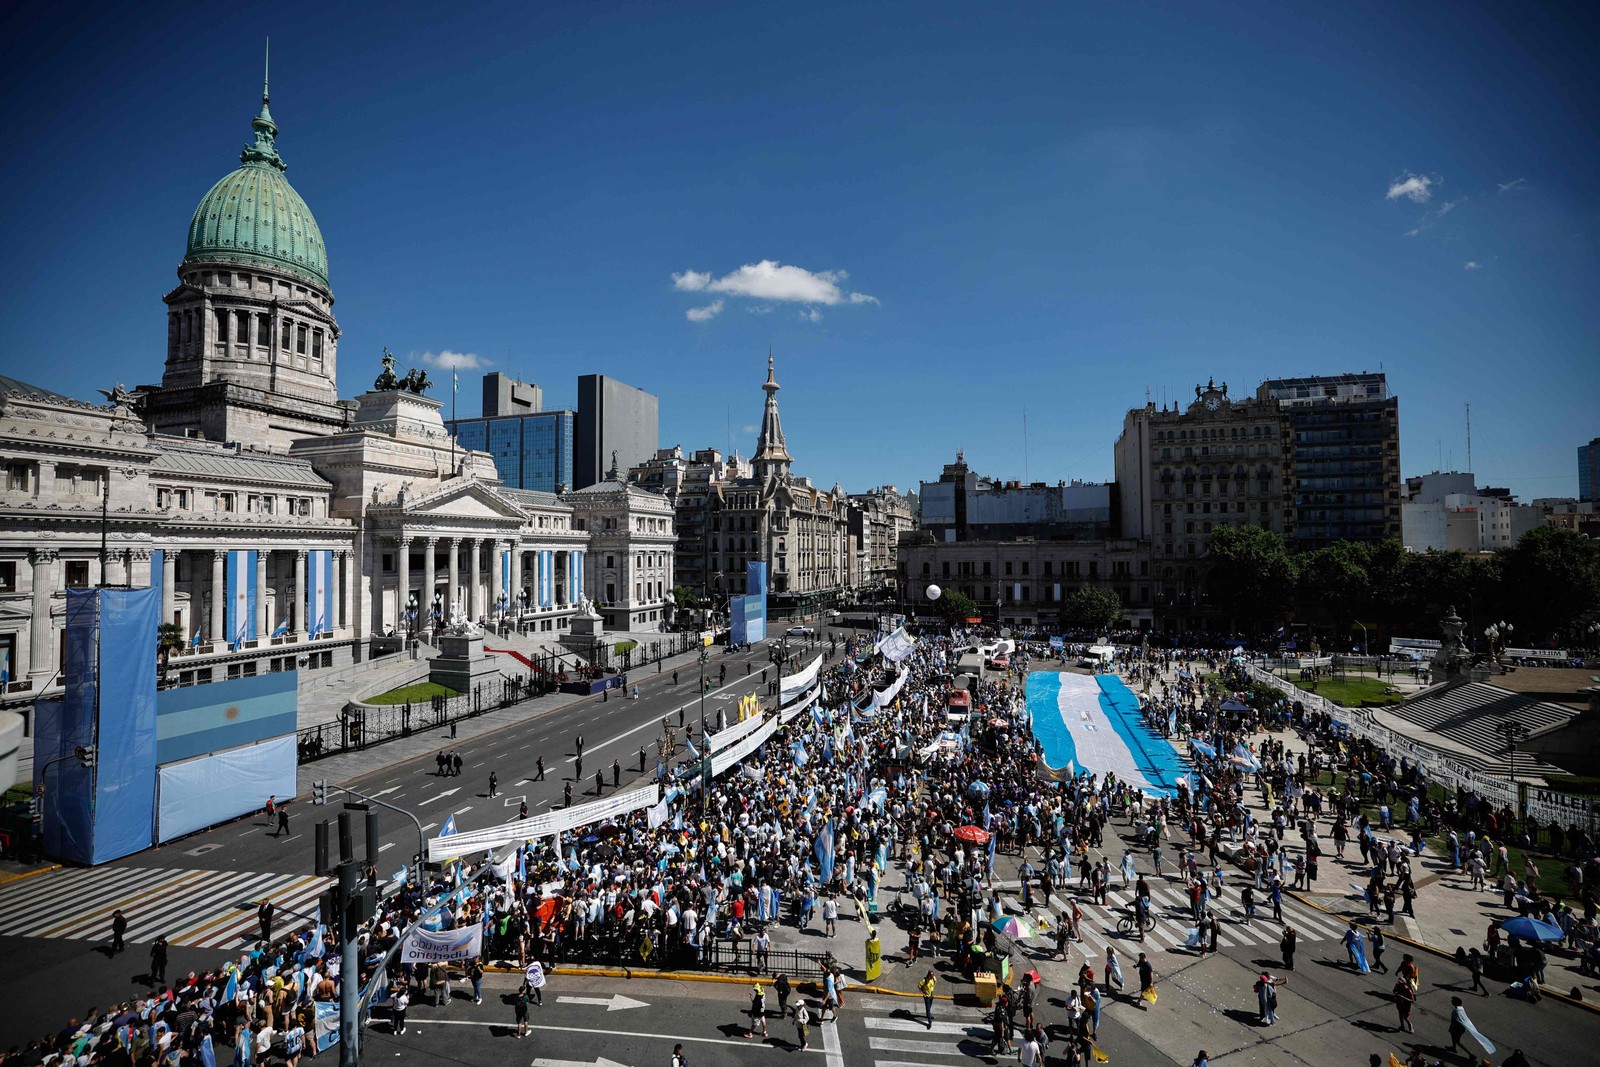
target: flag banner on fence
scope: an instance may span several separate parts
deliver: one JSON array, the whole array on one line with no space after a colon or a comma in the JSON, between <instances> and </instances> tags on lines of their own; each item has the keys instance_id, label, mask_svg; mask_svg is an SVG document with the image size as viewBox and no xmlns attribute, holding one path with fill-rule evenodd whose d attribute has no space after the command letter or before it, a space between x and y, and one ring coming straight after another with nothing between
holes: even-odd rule
<instances>
[{"instance_id":1,"label":"flag banner on fence","mask_svg":"<svg viewBox=\"0 0 1600 1067\"><path fill-rule=\"evenodd\" d=\"M428 861L437 863L530 839L552 836L560 832L651 807L660 801L660 785L653 782L646 787L617 794L582 805L550 812L504 824L428 839Z\"/></svg>"},{"instance_id":2,"label":"flag banner on fence","mask_svg":"<svg viewBox=\"0 0 1600 1067\"><path fill-rule=\"evenodd\" d=\"M653 830L665 825L669 814L669 805L664 800L646 810L648 828Z\"/></svg>"},{"instance_id":3,"label":"flag banner on fence","mask_svg":"<svg viewBox=\"0 0 1600 1067\"><path fill-rule=\"evenodd\" d=\"M782 677L780 683L780 705L799 697L816 682L823 657L819 654L810 664L795 674Z\"/></svg>"},{"instance_id":4,"label":"flag banner on fence","mask_svg":"<svg viewBox=\"0 0 1600 1067\"><path fill-rule=\"evenodd\" d=\"M420 929L412 932L407 938L402 950L401 961L405 963L425 962L429 963L472 958L480 955L482 951L482 922L446 931L432 932Z\"/></svg>"}]
</instances>

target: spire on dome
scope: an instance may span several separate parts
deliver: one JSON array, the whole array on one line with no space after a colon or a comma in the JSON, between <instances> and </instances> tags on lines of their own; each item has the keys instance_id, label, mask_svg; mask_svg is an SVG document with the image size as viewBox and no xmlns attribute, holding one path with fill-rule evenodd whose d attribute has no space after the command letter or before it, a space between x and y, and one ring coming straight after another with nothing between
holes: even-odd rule
<instances>
[{"instance_id":1,"label":"spire on dome","mask_svg":"<svg viewBox=\"0 0 1600 1067\"><path fill-rule=\"evenodd\" d=\"M279 155L275 146L275 138L278 128L270 113L269 103L270 41L268 41L266 56L264 60L263 91L260 111L251 124L254 131L254 142L243 150L240 157L241 163L261 163L286 172L286 164Z\"/></svg>"}]
</instances>

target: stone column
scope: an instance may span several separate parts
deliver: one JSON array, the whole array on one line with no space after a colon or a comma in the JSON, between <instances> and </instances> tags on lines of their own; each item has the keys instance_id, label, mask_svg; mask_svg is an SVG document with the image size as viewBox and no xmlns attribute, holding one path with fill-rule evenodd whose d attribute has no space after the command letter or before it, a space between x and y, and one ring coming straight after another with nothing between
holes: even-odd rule
<instances>
[{"instance_id":1,"label":"stone column","mask_svg":"<svg viewBox=\"0 0 1600 1067\"><path fill-rule=\"evenodd\" d=\"M350 550L340 550L337 555L339 566L339 590L338 594L339 612L338 627L346 631L351 625L352 614L351 609L351 596L353 585L352 563L354 559Z\"/></svg>"},{"instance_id":2,"label":"stone column","mask_svg":"<svg viewBox=\"0 0 1600 1067\"><path fill-rule=\"evenodd\" d=\"M108 548L103 566L104 572L101 577L104 585L111 586L130 586L126 550L122 548Z\"/></svg>"},{"instance_id":3,"label":"stone column","mask_svg":"<svg viewBox=\"0 0 1600 1067\"><path fill-rule=\"evenodd\" d=\"M511 571L511 578L509 594L509 607L514 614L518 613L520 601L517 599L522 589L522 549L520 541L514 540L509 543L512 558Z\"/></svg>"},{"instance_id":4,"label":"stone column","mask_svg":"<svg viewBox=\"0 0 1600 1067\"><path fill-rule=\"evenodd\" d=\"M262 548L257 550L256 573L257 600L255 626L255 633L258 641L270 638L270 634L267 597L270 549Z\"/></svg>"},{"instance_id":5,"label":"stone column","mask_svg":"<svg viewBox=\"0 0 1600 1067\"><path fill-rule=\"evenodd\" d=\"M443 608L443 622L447 623L454 613L458 601L457 594L457 583L459 572L459 551L462 538L452 536L448 556L448 569Z\"/></svg>"},{"instance_id":6,"label":"stone column","mask_svg":"<svg viewBox=\"0 0 1600 1067\"><path fill-rule=\"evenodd\" d=\"M224 640L226 591L225 578L226 550L213 550L212 558L210 592L211 598L209 628L205 636L207 644L213 644Z\"/></svg>"},{"instance_id":7,"label":"stone column","mask_svg":"<svg viewBox=\"0 0 1600 1067\"><path fill-rule=\"evenodd\" d=\"M404 613L411 594L410 583L410 564L409 560L411 537L403 533L397 539L398 547L397 568L399 591L396 612L397 623L395 629L399 632L406 630Z\"/></svg>"},{"instance_id":8,"label":"stone column","mask_svg":"<svg viewBox=\"0 0 1600 1067\"><path fill-rule=\"evenodd\" d=\"M148 588L152 583L151 562L151 550L145 546L129 549L129 582L130 586L138 584Z\"/></svg>"},{"instance_id":9,"label":"stone column","mask_svg":"<svg viewBox=\"0 0 1600 1067\"><path fill-rule=\"evenodd\" d=\"M292 637L304 638L306 633L305 602L307 550L300 549L295 551L294 586L290 593L289 616L292 619L290 633Z\"/></svg>"},{"instance_id":10,"label":"stone column","mask_svg":"<svg viewBox=\"0 0 1600 1067\"><path fill-rule=\"evenodd\" d=\"M469 543L469 581L467 603L467 617L475 623L483 613L482 592L481 559L483 543L482 538L474 538Z\"/></svg>"},{"instance_id":11,"label":"stone column","mask_svg":"<svg viewBox=\"0 0 1600 1067\"><path fill-rule=\"evenodd\" d=\"M438 541L437 537L424 538L423 581L419 610L422 614L420 628L431 634L434 627L432 616L432 604L437 582L435 574L435 554Z\"/></svg>"},{"instance_id":12,"label":"stone column","mask_svg":"<svg viewBox=\"0 0 1600 1067\"><path fill-rule=\"evenodd\" d=\"M55 550L37 549L29 553L32 567L32 588L28 674L31 679L46 679L56 672L52 646L54 629L51 614L52 597L55 590L54 566L58 559L58 554Z\"/></svg>"},{"instance_id":13,"label":"stone column","mask_svg":"<svg viewBox=\"0 0 1600 1067\"><path fill-rule=\"evenodd\" d=\"M177 556L181 550L169 546L163 553L162 588L162 623L171 623L175 621L176 588L176 570Z\"/></svg>"}]
</instances>

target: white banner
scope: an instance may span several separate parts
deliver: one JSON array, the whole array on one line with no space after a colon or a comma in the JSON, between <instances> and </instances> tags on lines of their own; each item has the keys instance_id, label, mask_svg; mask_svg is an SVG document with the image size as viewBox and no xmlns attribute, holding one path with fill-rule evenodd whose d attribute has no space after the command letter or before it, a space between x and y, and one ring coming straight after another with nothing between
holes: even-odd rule
<instances>
[{"instance_id":1,"label":"white banner","mask_svg":"<svg viewBox=\"0 0 1600 1067\"><path fill-rule=\"evenodd\" d=\"M727 750L712 749L712 775L720 775L755 751L774 734L779 724L778 718L774 716L763 721L759 729Z\"/></svg>"},{"instance_id":2,"label":"white banner","mask_svg":"<svg viewBox=\"0 0 1600 1067\"><path fill-rule=\"evenodd\" d=\"M707 744L714 750L728 747L761 726L762 718L757 714L738 722L719 732L711 734L707 740Z\"/></svg>"},{"instance_id":3,"label":"white banner","mask_svg":"<svg viewBox=\"0 0 1600 1067\"><path fill-rule=\"evenodd\" d=\"M482 923L470 926L441 931L414 930L407 938L402 949L401 962L408 963L422 962L429 963L474 958L482 953Z\"/></svg>"},{"instance_id":4,"label":"white banner","mask_svg":"<svg viewBox=\"0 0 1600 1067\"><path fill-rule=\"evenodd\" d=\"M780 704L790 701L811 687L817 678L822 660L820 653L809 665L795 674L782 677L780 683Z\"/></svg>"},{"instance_id":5,"label":"white banner","mask_svg":"<svg viewBox=\"0 0 1600 1067\"><path fill-rule=\"evenodd\" d=\"M647 809L647 824L649 829L654 830L665 824L669 813L669 805L663 801Z\"/></svg>"},{"instance_id":6,"label":"white banner","mask_svg":"<svg viewBox=\"0 0 1600 1067\"><path fill-rule=\"evenodd\" d=\"M646 787L574 807L541 814L531 818L474 831L433 838L428 841L428 858L430 862L439 862L496 848L510 843L551 836L563 831L654 806L660 800L660 786L653 783Z\"/></svg>"},{"instance_id":7,"label":"white banner","mask_svg":"<svg viewBox=\"0 0 1600 1067\"><path fill-rule=\"evenodd\" d=\"M779 722L786 725L791 721L802 711L806 710L821 697L825 696L823 687L819 687L811 692L802 700L788 707L782 709L779 714Z\"/></svg>"},{"instance_id":8,"label":"white banner","mask_svg":"<svg viewBox=\"0 0 1600 1067\"><path fill-rule=\"evenodd\" d=\"M902 627L885 637L878 646L878 651L890 662L898 664L908 658L913 652L915 645L915 640L909 636Z\"/></svg>"},{"instance_id":9,"label":"white banner","mask_svg":"<svg viewBox=\"0 0 1600 1067\"><path fill-rule=\"evenodd\" d=\"M909 675L909 669L902 667L896 680L882 692L873 692L873 704L878 707L886 707L898 696Z\"/></svg>"}]
</instances>

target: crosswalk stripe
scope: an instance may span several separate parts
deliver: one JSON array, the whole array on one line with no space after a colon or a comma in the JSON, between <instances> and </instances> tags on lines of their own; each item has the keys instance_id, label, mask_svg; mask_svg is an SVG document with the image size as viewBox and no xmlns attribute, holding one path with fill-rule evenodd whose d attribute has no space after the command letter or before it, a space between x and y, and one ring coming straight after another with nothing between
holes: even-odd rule
<instances>
[{"instance_id":1,"label":"crosswalk stripe","mask_svg":"<svg viewBox=\"0 0 1600 1067\"><path fill-rule=\"evenodd\" d=\"M284 885L279 891L271 894L277 908L278 918L275 926L280 930L297 929L316 916L316 900L322 890L321 880L310 876L305 876ZM252 912L235 912L233 921L191 942L197 947L229 949L238 947L241 941L254 941L257 930L257 918Z\"/></svg>"},{"instance_id":2,"label":"crosswalk stripe","mask_svg":"<svg viewBox=\"0 0 1600 1067\"><path fill-rule=\"evenodd\" d=\"M137 898L136 894L163 883L171 877L171 872L160 869L139 869L137 874L106 887L103 892L95 892L87 902L91 905L108 900L112 903L91 913L99 917L94 933L86 936L109 936L109 916L126 901ZM70 892L48 898L45 907L32 909L29 918L11 928L8 932L24 936L61 936L48 931L61 926L75 927L83 917L83 912L72 913L71 918L64 919L63 908L72 906L78 899L78 895ZM51 914L41 918L47 911Z\"/></svg>"},{"instance_id":3,"label":"crosswalk stripe","mask_svg":"<svg viewBox=\"0 0 1600 1067\"><path fill-rule=\"evenodd\" d=\"M964 1038L954 1041L921 1041L881 1037L869 1037L869 1048L876 1051L911 1053L927 1056L952 1056L957 1057L988 1056L990 1042L986 1039Z\"/></svg>"},{"instance_id":4,"label":"crosswalk stripe","mask_svg":"<svg viewBox=\"0 0 1600 1067\"><path fill-rule=\"evenodd\" d=\"M191 885L205 880L214 872L200 871L169 871L162 872L164 877L140 888L137 894L107 901L98 909L79 913L69 920L41 931L36 936L73 939L90 936L107 922L107 918L116 908L121 908L131 923L140 906L152 901L170 900L187 891Z\"/></svg>"},{"instance_id":5,"label":"crosswalk stripe","mask_svg":"<svg viewBox=\"0 0 1600 1067\"><path fill-rule=\"evenodd\" d=\"M101 881L130 873L135 869L104 867L92 870L68 869L45 876L19 880L0 887L0 914L11 915L14 910L10 906L13 901L41 899L41 886L53 887L68 883L79 884L91 881Z\"/></svg>"},{"instance_id":6,"label":"crosswalk stripe","mask_svg":"<svg viewBox=\"0 0 1600 1067\"><path fill-rule=\"evenodd\" d=\"M30 899L23 903L20 893L14 903L8 900L0 910L0 933L21 934L26 924L33 922L46 913L58 913L64 903L82 899L87 894L96 894L150 875L152 868L123 868L92 871L69 871L55 877L32 879L21 884Z\"/></svg>"},{"instance_id":7,"label":"crosswalk stripe","mask_svg":"<svg viewBox=\"0 0 1600 1067\"><path fill-rule=\"evenodd\" d=\"M907 1019L868 1017L864 1020L867 1030L881 1030L973 1036L984 1036L987 1032L987 1027L979 1021L966 1022L954 1021L949 1022L937 1021L929 1028L926 1022L916 1019Z\"/></svg>"},{"instance_id":8,"label":"crosswalk stripe","mask_svg":"<svg viewBox=\"0 0 1600 1067\"><path fill-rule=\"evenodd\" d=\"M182 944L190 944L210 934L213 929L236 921L242 910L239 906L238 901L257 901L263 898L262 890L274 886L280 882L283 876L274 874L247 874L245 881L230 888L229 895L234 900L185 919L188 925L168 937L171 942Z\"/></svg>"},{"instance_id":9,"label":"crosswalk stripe","mask_svg":"<svg viewBox=\"0 0 1600 1067\"><path fill-rule=\"evenodd\" d=\"M189 885L182 896L174 897L130 917L129 941L153 940L158 933L167 932L169 942L173 940L170 930L173 926L185 921L197 908L213 908L213 902L230 892L234 886L252 880L256 877L245 872L217 872L214 876Z\"/></svg>"}]
</instances>

